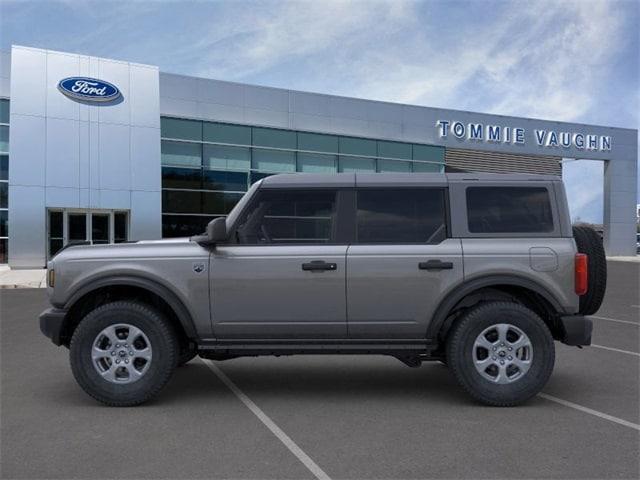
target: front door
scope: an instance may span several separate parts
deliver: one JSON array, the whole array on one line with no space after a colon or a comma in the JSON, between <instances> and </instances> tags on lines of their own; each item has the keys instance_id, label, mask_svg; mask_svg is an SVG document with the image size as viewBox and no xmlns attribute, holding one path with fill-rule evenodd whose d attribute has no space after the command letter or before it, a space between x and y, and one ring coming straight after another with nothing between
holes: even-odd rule
<instances>
[{"instance_id":1,"label":"front door","mask_svg":"<svg viewBox=\"0 0 640 480\"><path fill-rule=\"evenodd\" d=\"M438 187L388 189L372 188L360 188L357 193L356 242L348 249L347 266L348 329L351 338L403 339L425 339L428 322L444 293L463 278L461 239L448 238L446 215L446 189Z\"/></svg>"},{"instance_id":2,"label":"front door","mask_svg":"<svg viewBox=\"0 0 640 480\"><path fill-rule=\"evenodd\" d=\"M216 246L211 255L210 297L214 334L217 338L302 339L345 338L347 334L346 322L345 269L347 245L338 244L337 226L338 196L337 190L311 189L298 191L277 189L260 190L243 213L231 235L233 243Z\"/></svg>"}]
</instances>

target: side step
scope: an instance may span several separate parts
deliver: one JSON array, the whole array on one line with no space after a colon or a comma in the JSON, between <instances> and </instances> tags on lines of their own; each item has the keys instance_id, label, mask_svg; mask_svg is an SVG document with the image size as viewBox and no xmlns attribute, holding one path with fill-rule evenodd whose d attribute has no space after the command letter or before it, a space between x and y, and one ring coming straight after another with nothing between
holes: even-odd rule
<instances>
[{"instance_id":1,"label":"side step","mask_svg":"<svg viewBox=\"0 0 640 480\"><path fill-rule=\"evenodd\" d=\"M390 339L386 340L317 340L313 339L305 340L269 339L265 340L249 339L247 340L220 340L200 341L197 346L199 355L209 358L232 358L242 356L259 356L268 355L272 356L306 354L379 354L395 356L406 364L419 362L415 358L430 357L436 346L424 341ZM404 360L409 358L409 363Z\"/></svg>"}]
</instances>

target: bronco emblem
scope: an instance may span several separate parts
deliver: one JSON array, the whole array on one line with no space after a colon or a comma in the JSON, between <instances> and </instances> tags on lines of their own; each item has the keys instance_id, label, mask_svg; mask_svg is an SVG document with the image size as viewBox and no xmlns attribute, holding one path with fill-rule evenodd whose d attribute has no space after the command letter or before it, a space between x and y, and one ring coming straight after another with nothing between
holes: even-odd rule
<instances>
[{"instance_id":1,"label":"bronco emblem","mask_svg":"<svg viewBox=\"0 0 640 480\"><path fill-rule=\"evenodd\" d=\"M194 263L193 266L193 271L197 273L200 273L204 271L205 270L205 266L204 263Z\"/></svg>"}]
</instances>

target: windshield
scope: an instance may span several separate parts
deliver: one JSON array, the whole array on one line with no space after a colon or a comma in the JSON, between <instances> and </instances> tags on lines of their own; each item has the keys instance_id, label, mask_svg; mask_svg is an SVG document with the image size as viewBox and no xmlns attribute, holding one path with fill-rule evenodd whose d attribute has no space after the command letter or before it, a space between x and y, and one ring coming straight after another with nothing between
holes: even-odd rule
<instances>
[{"instance_id":1,"label":"windshield","mask_svg":"<svg viewBox=\"0 0 640 480\"><path fill-rule=\"evenodd\" d=\"M228 215L226 219L226 226L228 232L236 221L239 215L243 210L246 205L255 192L259 187L262 182L261 180L252 185L250 189L247 192L234 207Z\"/></svg>"}]
</instances>

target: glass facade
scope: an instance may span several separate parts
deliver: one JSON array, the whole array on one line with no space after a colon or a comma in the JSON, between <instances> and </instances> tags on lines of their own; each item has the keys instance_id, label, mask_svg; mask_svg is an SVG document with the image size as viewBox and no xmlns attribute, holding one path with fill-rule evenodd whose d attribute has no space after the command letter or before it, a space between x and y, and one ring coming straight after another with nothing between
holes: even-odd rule
<instances>
[{"instance_id":1,"label":"glass facade","mask_svg":"<svg viewBox=\"0 0 640 480\"><path fill-rule=\"evenodd\" d=\"M8 202L9 158L9 100L5 99L0 99L0 264L7 263L8 259L8 236L9 232L8 217Z\"/></svg>"},{"instance_id":2,"label":"glass facade","mask_svg":"<svg viewBox=\"0 0 640 480\"><path fill-rule=\"evenodd\" d=\"M202 233L211 219L228 214L251 184L274 173L308 172L315 173L354 172L444 172L444 148L434 146L268 128L161 117L162 155L162 227L163 237L187 236Z\"/></svg>"},{"instance_id":3,"label":"glass facade","mask_svg":"<svg viewBox=\"0 0 640 480\"><path fill-rule=\"evenodd\" d=\"M50 260L59 250L69 243L80 242L88 242L95 244L121 243L128 241L129 223L129 211L62 209L53 208L47 211L47 255Z\"/></svg>"}]
</instances>

